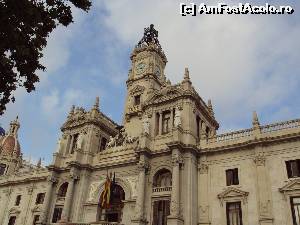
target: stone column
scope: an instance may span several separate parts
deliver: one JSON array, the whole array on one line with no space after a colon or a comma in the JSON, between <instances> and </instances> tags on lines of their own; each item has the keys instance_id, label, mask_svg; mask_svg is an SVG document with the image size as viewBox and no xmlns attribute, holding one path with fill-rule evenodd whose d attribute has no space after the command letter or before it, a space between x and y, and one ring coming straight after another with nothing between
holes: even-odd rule
<instances>
[{"instance_id":1,"label":"stone column","mask_svg":"<svg viewBox=\"0 0 300 225\"><path fill-rule=\"evenodd\" d=\"M167 219L168 220L167 224L170 225L176 225L183 224L183 220L181 215L180 204L180 166L183 162L182 158L178 149L173 149L172 152L172 167L173 165L172 172L172 188L171 197L170 210L170 214Z\"/></svg>"},{"instance_id":2,"label":"stone column","mask_svg":"<svg viewBox=\"0 0 300 225\"><path fill-rule=\"evenodd\" d=\"M35 186L34 184L30 184L32 185L26 188L27 190L27 191L29 198L28 202L28 206L31 206L33 198L32 198L33 196L32 195L34 188L35 190ZM24 225L27 224L27 220L29 212L30 207L27 207L25 217L23 219L23 223Z\"/></svg>"},{"instance_id":3,"label":"stone column","mask_svg":"<svg viewBox=\"0 0 300 225\"><path fill-rule=\"evenodd\" d=\"M68 137L68 142L67 140L68 144L68 145L66 149L65 155L72 153L71 152L73 143L74 137L73 135L69 136Z\"/></svg>"},{"instance_id":4,"label":"stone column","mask_svg":"<svg viewBox=\"0 0 300 225\"><path fill-rule=\"evenodd\" d=\"M203 162L199 162L198 167L198 225L208 225L210 224L209 219L209 213L208 186L208 165L205 161Z\"/></svg>"},{"instance_id":5,"label":"stone column","mask_svg":"<svg viewBox=\"0 0 300 225\"><path fill-rule=\"evenodd\" d=\"M10 187L8 188L4 190L3 189L3 193L4 199L1 198L1 204L3 201L3 206L8 206L11 196L12 188ZM4 219L5 219L8 208L9 207L4 207L4 209L0 210L0 224L4 224Z\"/></svg>"},{"instance_id":6,"label":"stone column","mask_svg":"<svg viewBox=\"0 0 300 225\"><path fill-rule=\"evenodd\" d=\"M48 220L49 210L51 207L51 200L53 192L53 187L57 180L56 176L53 174L51 174L47 179L47 188L44 201L42 213L40 217L40 220L41 224L47 224Z\"/></svg>"},{"instance_id":7,"label":"stone column","mask_svg":"<svg viewBox=\"0 0 300 225\"><path fill-rule=\"evenodd\" d=\"M257 188L258 196L259 204L258 202L259 208L259 221L260 225L269 225L273 224L272 205L270 193L271 192L271 188L269 188L268 183L267 171L265 167L265 161L266 159L263 153L259 153L254 157L254 161L256 165L257 177Z\"/></svg>"},{"instance_id":8,"label":"stone column","mask_svg":"<svg viewBox=\"0 0 300 225\"><path fill-rule=\"evenodd\" d=\"M82 205L84 204L84 200L85 200L88 193L87 192L87 184L89 184L90 176L90 171L88 170L86 170L81 173L80 180L78 183L79 190L77 192L79 196L78 199L77 208L74 210L75 214L74 214L75 216L74 221L76 218L76 221L82 221L83 219L84 212L82 209Z\"/></svg>"},{"instance_id":9,"label":"stone column","mask_svg":"<svg viewBox=\"0 0 300 225\"><path fill-rule=\"evenodd\" d=\"M70 180L68 184L68 188L67 191L64 205L62 213L62 217L61 221L64 222L68 222L70 218L71 206L73 198L74 189L75 183L78 178L78 176L74 174L71 173L70 178Z\"/></svg>"},{"instance_id":10,"label":"stone column","mask_svg":"<svg viewBox=\"0 0 300 225\"><path fill-rule=\"evenodd\" d=\"M174 109L171 109L171 129L173 129L174 125Z\"/></svg>"},{"instance_id":11,"label":"stone column","mask_svg":"<svg viewBox=\"0 0 300 225\"><path fill-rule=\"evenodd\" d=\"M133 221L132 219L132 223L141 225L142 224L146 224L147 222L144 213L145 192L146 174L146 173L149 169L149 163L147 158L143 155L141 155L140 158L140 160L138 164L139 173L138 180L138 193L136 201L135 210L135 215Z\"/></svg>"},{"instance_id":12,"label":"stone column","mask_svg":"<svg viewBox=\"0 0 300 225\"><path fill-rule=\"evenodd\" d=\"M162 135L163 128L162 119L162 112L159 112L159 134Z\"/></svg>"}]
</instances>

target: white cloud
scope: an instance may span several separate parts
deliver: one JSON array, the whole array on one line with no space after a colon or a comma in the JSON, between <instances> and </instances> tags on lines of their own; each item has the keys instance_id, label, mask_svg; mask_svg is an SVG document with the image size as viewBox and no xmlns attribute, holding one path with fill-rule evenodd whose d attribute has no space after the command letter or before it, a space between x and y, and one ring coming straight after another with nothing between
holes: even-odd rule
<instances>
[{"instance_id":1,"label":"white cloud","mask_svg":"<svg viewBox=\"0 0 300 225\"><path fill-rule=\"evenodd\" d=\"M104 21L107 27L114 32L121 42L134 46L142 36L143 28L153 22L159 33L159 39L169 61L165 72L172 82L179 82L183 78L184 67L189 67L192 80L194 85L204 99L212 98L217 112L217 117L227 128L236 126L246 120L251 120L251 114L253 110L262 111L271 106L278 106L278 111L282 111L281 107L285 107L283 100L289 100L289 95L297 90L297 86L300 82L298 64L300 57L299 33L300 25L296 15L288 16L266 16L244 15L240 16L226 15L216 15L189 17L183 17L179 15L179 1L168 0L162 1L134 1L97 1L96 4L98 8L104 7L108 12ZM225 1L229 4L233 1Z\"/></svg>"}]
</instances>

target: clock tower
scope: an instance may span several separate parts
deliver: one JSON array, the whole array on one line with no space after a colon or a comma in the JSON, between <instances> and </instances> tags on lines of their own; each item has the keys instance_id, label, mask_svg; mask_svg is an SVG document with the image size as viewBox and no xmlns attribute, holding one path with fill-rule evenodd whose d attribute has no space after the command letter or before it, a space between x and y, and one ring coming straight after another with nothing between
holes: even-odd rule
<instances>
[{"instance_id":1,"label":"clock tower","mask_svg":"<svg viewBox=\"0 0 300 225\"><path fill-rule=\"evenodd\" d=\"M142 131L141 124L141 120L145 113L143 110L143 105L147 99L155 90L159 90L162 86L166 85L166 79L164 71L167 61L167 59L158 40L158 31L155 30L153 23L149 27L144 29L144 33L143 37L134 48L130 58L132 62L131 67L129 71L127 83L127 95L124 112L124 118L123 123L126 130L130 130L136 133L130 135L136 136Z\"/></svg>"}]
</instances>

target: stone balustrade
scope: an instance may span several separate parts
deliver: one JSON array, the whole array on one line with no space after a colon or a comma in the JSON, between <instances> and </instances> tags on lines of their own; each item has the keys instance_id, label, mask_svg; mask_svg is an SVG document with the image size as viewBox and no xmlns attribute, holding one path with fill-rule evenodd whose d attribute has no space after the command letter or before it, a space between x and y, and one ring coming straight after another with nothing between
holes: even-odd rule
<instances>
[{"instance_id":1,"label":"stone balustrade","mask_svg":"<svg viewBox=\"0 0 300 225\"><path fill-rule=\"evenodd\" d=\"M164 187L155 187L153 188L153 192L168 192L172 191L172 187L171 186L168 186Z\"/></svg>"},{"instance_id":2,"label":"stone balustrade","mask_svg":"<svg viewBox=\"0 0 300 225\"><path fill-rule=\"evenodd\" d=\"M252 135L253 129L244 129L246 130L241 130L228 133L221 134L216 136L215 140L217 141L215 142L220 142L224 141L233 140L239 139L244 137L248 137Z\"/></svg>"},{"instance_id":3,"label":"stone balustrade","mask_svg":"<svg viewBox=\"0 0 300 225\"><path fill-rule=\"evenodd\" d=\"M68 222L66 223L51 223L47 225L125 225L117 222L113 222L99 221L99 222L83 223Z\"/></svg>"},{"instance_id":4,"label":"stone balustrade","mask_svg":"<svg viewBox=\"0 0 300 225\"><path fill-rule=\"evenodd\" d=\"M296 119L294 120L286 121L277 123L269 124L270 125L261 126L261 133L268 133L283 130L296 128L300 128L300 119Z\"/></svg>"},{"instance_id":5,"label":"stone balustrade","mask_svg":"<svg viewBox=\"0 0 300 225\"><path fill-rule=\"evenodd\" d=\"M254 137L254 128L249 128L251 129L246 129L217 135L208 139L207 144L220 143L226 142L229 141L246 140L252 137ZM296 120L292 120L276 123L270 124L258 127L258 133L262 135L265 135L269 133L279 132L280 131L298 128L300 128L300 119L294 119Z\"/></svg>"}]
</instances>

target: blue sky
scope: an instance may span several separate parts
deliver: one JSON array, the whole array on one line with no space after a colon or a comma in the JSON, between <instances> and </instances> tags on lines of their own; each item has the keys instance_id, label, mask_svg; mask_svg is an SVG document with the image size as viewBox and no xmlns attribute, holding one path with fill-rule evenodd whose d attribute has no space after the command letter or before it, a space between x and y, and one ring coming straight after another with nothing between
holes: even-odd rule
<instances>
[{"instance_id":1,"label":"blue sky","mask_svg":"<svg viewBox=\"0 0 300 225\"><path fill-rule=\"evenodd\" d=\"M34 161L42 157L46 165L50 162L60 133L60 127L64 122L72 104L90 109L93 104L96 96L100 96L100 109L117 122L121 123L126 90L125 83L130 65L130 53L143 34L143 28L153 23L159 32L159 39L169 61L165 73L173 84L182 80L185 67L189 67L191 78L194 86L205 101L211 98L214 106L216 117L220 124L220 132L251 127L252 110L256 110L262 124L298 118L300 113L300 100L299 96L300 76L300 1L268 1L272 5L291 5L295 10L294 15L250 15L244 16L218 15L183 17L179 14L179 1L169 0L160 1L122 0L106 1L94 0L92 9L88 14L74 9L74 23L68 27L60 27L51 34L42 60L47 69L45 73L39 72L41 81L37 86L36 91L28 94L22 89L16 90L16 103L8 105L7 112L0 118L0 122L7 131L10 121L19 115L21 125L19 136L23 154ZM232 5L238 1L222 1ZM215 1L205 1L212 5Z\"/></svg>"}]
</instances>

